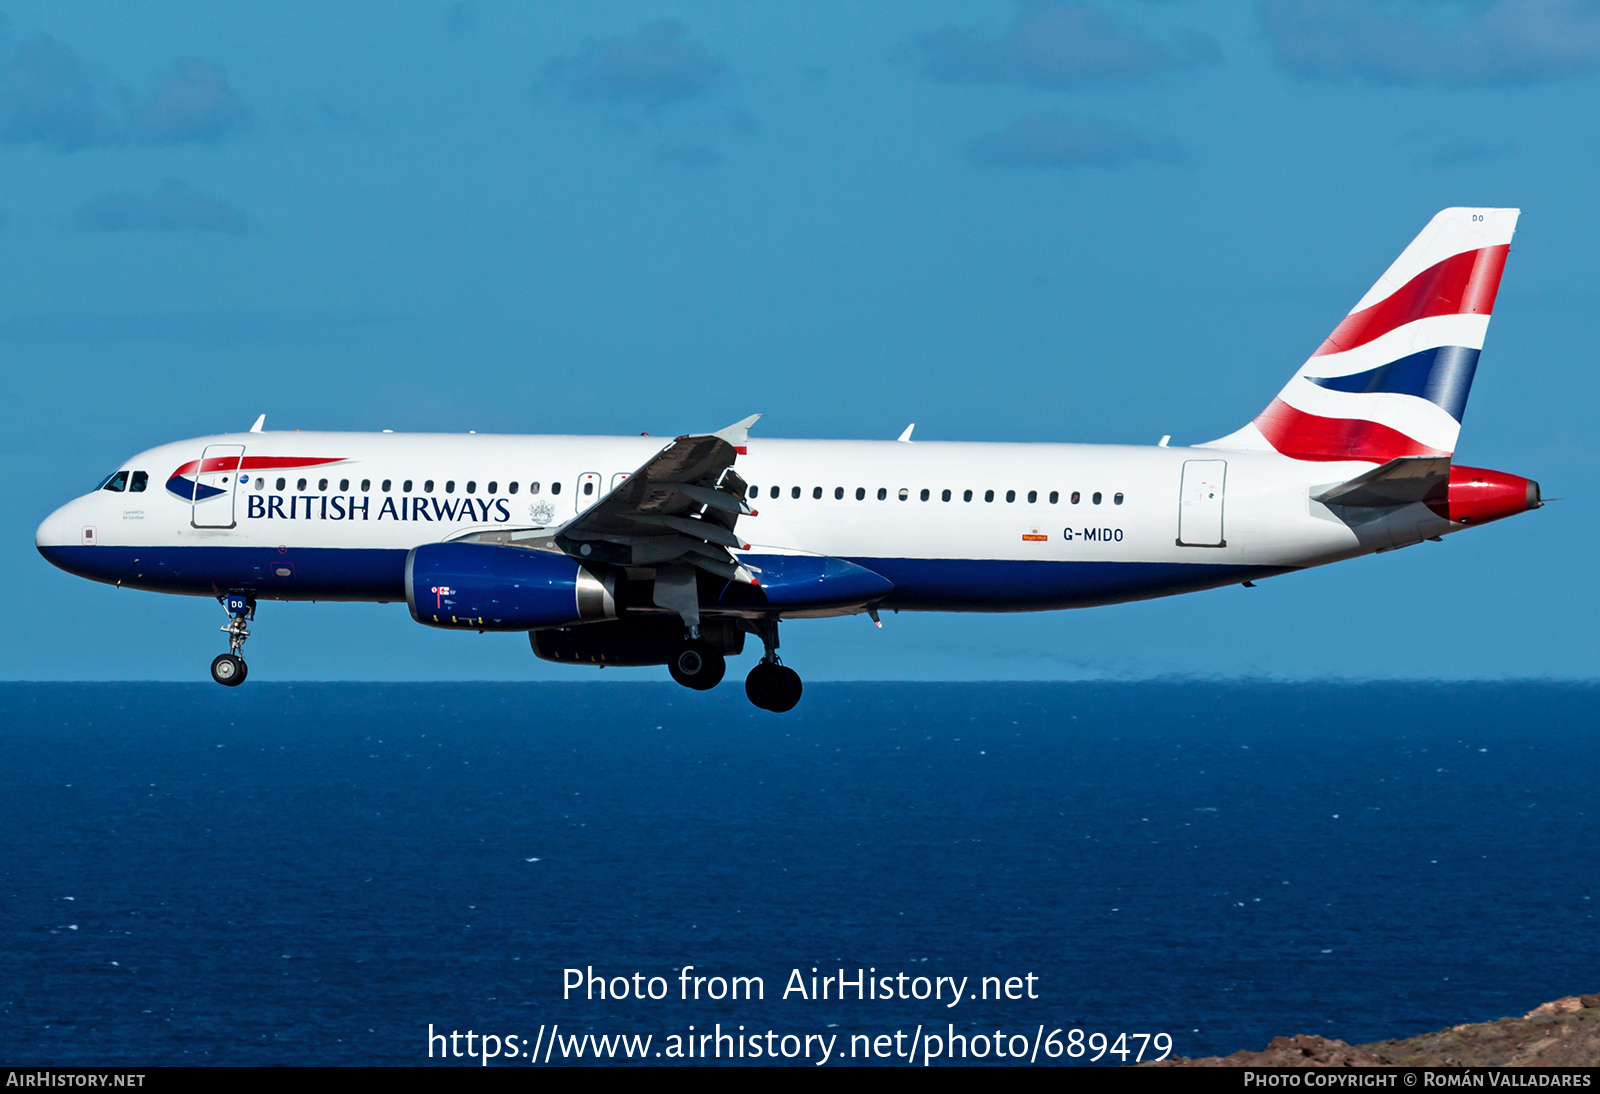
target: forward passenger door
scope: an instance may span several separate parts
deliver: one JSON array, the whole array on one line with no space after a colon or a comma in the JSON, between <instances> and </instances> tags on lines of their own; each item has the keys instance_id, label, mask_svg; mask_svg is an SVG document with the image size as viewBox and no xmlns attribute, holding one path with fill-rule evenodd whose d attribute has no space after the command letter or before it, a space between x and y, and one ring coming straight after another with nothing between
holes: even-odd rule
<instances>
[{"instance_id":1,"label":"forward passenger door","mask_svg":"<svg viewBox=\"0 0 1600 1094\"><path fill-rule=\"evenodd\" d=\"M231 528L236 526L235 505L235 492L245 447L237 444L213 444L205 447L194 475L191 497L192 516L191 523L195 528Z\"/></svg>"}]
</instances>

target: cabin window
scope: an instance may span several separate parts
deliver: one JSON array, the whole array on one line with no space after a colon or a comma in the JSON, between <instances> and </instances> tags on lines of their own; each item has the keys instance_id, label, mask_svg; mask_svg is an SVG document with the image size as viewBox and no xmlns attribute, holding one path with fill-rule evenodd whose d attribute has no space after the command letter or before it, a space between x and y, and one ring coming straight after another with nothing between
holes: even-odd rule
<instances>
[{"instance_id":1,"label":"cabin window","mask_svg":"<svg viewBox=\"0 0 1600 1094\"><path fill-rule=\"evenodd\" d=\"M585 481L583 484L583 493L587 496L594 494L595 484L591 481Z\"/></svg>"},{"instance_id":2,"label":"cabin window","mask_svg":"<svg viewBox=\"0 0 1600 1094\"><path fill-rule=\"evenodd\" d=\"M952 492L948 489L943 489L941 496L941 500L944 502L949 502L952 497Z\"/></svg>"},{"instance_id":3,"label":"cabin window","mask_svg":"<svg viewBox=\"0 0 1600 1094\"><path fill-rule=\"evenodd\" d=\"M360 488L363 493L369 492L371 487L371 480L367 479L362 479Z\"/></svg>"},{"instance_id":4,"label":"cabin window","mask_svg":"<svg viewBox=\"0 0 1600 1094\"><path fill-rule=\"evenodd\" d=\"M820 500L823 495L823 488L819 486L813 489L812 495L814 500Z\"/></svg>"},{"instance_id":5,"label":"cabin window","mask_svg":"<svg viewBox=\"0 0 1600 1094\"><path fill-rule=\"evenodd\" d=\"M413 480L405 480L402 485L403 492L409 494L413 488ZM383 480L381 487L383 492L388 493L391 488L391 480Z\"/></svg>"},{"instance_id":6,"label":"cabin window","mask_svg":"<svg viewBox=\"0 0 1600 1094\"><path fill-rule=\"evenodd\" d=\"M1016 498L1016 494L1015 490L1007 490L1005 497L1006 503L1013 503Z\"/></svg>"},{"instance_id":7,"label":"cabin window","mask_svg":"<svg viewBox=\"0 0 1600 1094\"><path fill-rule=\"evenodd\" d=\"M1036 503L1037 499L1037 491L1029 490L1027 497L1027 502L1030 504Z\"/></svg>"},{"instance_id":8,"label":"cabin window","mask_svg":"<svg viewBox=\"0 0 1600 1094\"><path fill-rule=\"evenodd\" d=\"M319 480L319 490L325 492L329 486L329 480L325 478Z\"/></svg>"},{"instance_id":9,"label":"cabin window","mask_svg":"<svg viewBox=\"0 0 1600 1094\"><path fill-rule=\"evenodd\" d=\"M264 490L267 481L259 476L255 479L255 489L259 491Z\"/></svg>"},{"instance_id":10,"label":"cabin window","mask_svg":"<svg viewBox=\"0 0 1600 1094\"><path fill-rule=\"evenodd\" d=\"M791 487L791 499L799 499L801 495L801 489L799 486Z\"/></svg>"},{"instance_id":11,"label":"cabin window","mask_svg":"<svg viewBox=\"0 0 1600 1094\"><path fill-rule=\"evenodd\" d=\"M887 496L887 489L880 487L877 491L876 498L881 501L886 500Z\"/></svg>"},{"instance_id":12,"label":"cabin window","mask_svg":"<svg viewBox=\"0 0 1600 1094\"><path fill-rule=\"evenodd\" d=\"M129 487L129 492L143 492L147 489L148 477L146 472L142 471L134 471L130 480Z\"/></svg>"},{"instance_id":13,"label":"cabin window","mask_svg":"<svg viewBox=\"0 0 1600 1094\"><path fill-rule=\"evenodd\" d=\"M550 492L554 495L559 495L561 491L562 485L560 481L556 481L551 483ZM536 494L537 490L534 491Z\"/></svg>"},{"instance_id":14,"label":"cabin window","mask_svg":"<svg viewBox=\"0 0 1600 1094\"><path fill-rule=\"evenodd\" d=\"M300 491L305 491L307 486L307 480L303 478L298 479L296 489Z\"/></svg>"},{"instance_id":15,"label":"cabin window","mask_svg":"<svg viewBox=\"0 0 1600 1094\"><path fill-rule=\"evenodd\" d=\"M769 493L770 498L777 499L780 495L780 487L775 485L770 488Z\"/></svg>"},{"instance_id":16,"label":"cabin window","mask_svg":"<svg viewBox=\"0 0 1600 1094\"><path fill-rule=\"evenodd\" d=\"M963 492L963 502L971 502L973 499L973 490L968 489Z\"/></svg>"},{"instance_id":17,"label":"cabin window","mask_svg":"<svg viewBox=\"0 0 1600 1094\"><path fill-rule=\"evenodd\" d=\"M465 493L470 494L475 493L476 487L476 482L470 479L466 484Z\"/></svg>"},{"instance_id":18,"label":"cabin window","mask_svg":"<svg viewBox=\"0 0 1600 1094\"><path fill-rule=\"evenodd\" d=\"M897 495L898 499L903 502L909 499L909 492L907 488L900 488Z\"/></svg>"},{"instance_id":19,"label":"cabin window","mask_svg":"<svg viewBox=\"0 0 1600 1094\"><path fill-rule=\"evenodd\" d=\"M493 481L489 481L486 492L492 495L497 492L497 482Z\"/></svg>"},{"instance_id":20,"label":"cabin window","mask_svg":"<svg viewBox=\"0 0 1600 1094\"><path fill-rule=\"evenodd\" d=\"M1116 505L1123 505L1124 495L1119 492L1113 495L1113 503Z\"/></svg>"},{"instance_id":21,"label":"cabin window","mask_svg":"<svg viewBox=\"0 0 1600 1094\"><path fill-rule=\"evenodd\" d=\"M920 491L920 500L924 502L928 501L930 498L930 492L926 487Z\"/></svg>"},{"instance_id":22,"label":"cabin window","mask_svg":"<svg viewBox=\"0 0 1600 1094\"><path fill-rule=\"evenodd\" d=\"M749 496L752 498L759 498L760 494L760 486L751 486L749 489Z\"/></svg>"},{"instance_id":23,"label":"cabin window","mask_svg":"<svg viewBox=\"0 0 1600 1094\"><path fill-rule=\"evenodd\" d=\"M434 480L426 480L424 483L423 492L431 495L434 491Z\"/></svg>"},{"instance_id":24,"label":"cabin window","mask_svg":"<svg viewBox=\"0 0 1600 1094\"><path fill-rule=\"evenodd\" d=\"M994 501L995 494L993 490L990 489L985 491L984 498L985 502L990 503Z\"/></svg>"},{"instance_id":25,"label":"cabin window","mask_svg":"<svg viewBox=\"0 0 1600 1094\"><path fill-rule=\"evenodd\" d=\"M508 484L508 493L513 495L517 493L519 488L519 482L513 481Z\"/></svg>"},{"instance_id":26,"label":"cabin window","mask_svg":"<svg viewBox=\"0 0 1600 1094\"><path fill-rule=\"evenodd\" d=\"M1079 504L1081 499L1081 494L1077 491L1073 491L1070 496L1070 502L1075 505Z\"/></svg>"},{"instance_id":27,"label":"cabin window","mask_svg":"<svg viewBox=\"0 0 1600 1094\"><path fill-rule=\"evenodd\" d=\"M1048 498L1049 504L1057 504L1059 500L1059 491L1050 491Z\"/></svg>"},{"instance_id":28,"label":"cabin window","mask_svg":"<svg viewBox=\"0 0 1600 1094\"><path fill-rule=\"evenodd\" d=\"M455 480L447 480L445 484L445 493L450 494L454 492L455 488Z\"/></svg>"},{"instance_id":29,"label":"cabin window","mask_svg":"<svg viewBox=\"0 0 1600 1094\"><path fill-rule=\"evenodd\" d=\"M842 500L844 496L844 487L836 487L834 493L835 500Z\"/></svg>"},{"instance_id":30,"label":"cabin window","mask_svg":"<svg viewBox=\"0 0 1600 1094\"><path fill-rule=\"evenodd\" d=\"M349 488L349 479L343 479L340 481L339 490L341 492L348 492Z\"/></svg>"},{"instance_id":31,"label":"cabin window","mask_svg":"<svg viewBox=\"0 0 1600 1094\"><path fill-rule=\"evenodd\" d=\"M530 482L529 493L536 496L540 491L540 483L536 481Z\"/></svg>"},{"instance_id":32,"label":"cabin window","mask_svg":"<svg viewBox=\"0 0 1600 1094\"><path fill-rule=\"evenodd\" d=\"M864 500L866 492L864 488L858 487L855 492L855 498L859 501Z\"/></svg>"},{"instance_id":33,"label":"cabin window","mask_svg":"<svg viewBox=\"0 0 1600 1094\"><path fill-rule=\"evenodd\" d=\"M1102 501L1102 496L1101 492L1095 492L1092 496L1092 504L1099 505Z\"/></svg>"},{"instance_id":34,"label":"cabin window","mask_svg":"<svg viewBox=\"0 0 1600 1094\"><path fill-rule=\"evenodd\" d=\"M279 491L284 491L286 484L286 480L280 477L276 481L275 489Z\"/></svg>"},{"instance_id":35,"label":"cabin window","mask_svg":"<svg viewBox=\"0 0 1600 1094\"><path fill-rule=\"evenodd\" d=\"M126 490L129 471L119 471L110 475L100 488L116 492L122 492Z\"/></svg>"}]
</instances>

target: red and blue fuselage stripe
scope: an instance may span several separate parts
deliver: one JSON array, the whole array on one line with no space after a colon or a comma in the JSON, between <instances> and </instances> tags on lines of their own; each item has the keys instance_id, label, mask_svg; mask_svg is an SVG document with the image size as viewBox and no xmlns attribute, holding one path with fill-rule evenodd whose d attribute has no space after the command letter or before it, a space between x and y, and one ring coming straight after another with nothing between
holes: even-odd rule
<instances>
[{"instance_id":1,"label":"red and blue fuselage stripe","mask_svg":"<svg viewBox=\"0 0 1600 1094\"><path fill-rule=\"evenodd\" d=\"M230 471L245 472L261 470L295 469L320 466L341 462L343 458L269 457L243 457L232 455L191 461L180 466L170 475L165 488L175 496L185 500L203 501L224 493L223 489L199 483L189 476Z\"/></svg>"}]
</instances>

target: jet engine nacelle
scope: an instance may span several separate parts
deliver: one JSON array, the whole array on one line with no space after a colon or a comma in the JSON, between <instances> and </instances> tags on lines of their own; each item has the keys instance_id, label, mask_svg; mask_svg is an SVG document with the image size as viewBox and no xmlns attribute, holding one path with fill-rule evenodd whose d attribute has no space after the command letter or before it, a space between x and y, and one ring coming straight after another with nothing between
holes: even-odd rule
<instances>
[{"instance_id":1,"label":"jet engine nacelle","mask_svg":"<svg viewBox=\"0 0 1600 1094\"><path fill-rule=\"evenodd\" d=\"M617 613L610 575L597 575L568 556L543 551L476 543L438 543L419 546L409 553L405 568L405 592L410 613L419 623L451 629L525 631L583 621L613 619Z\"/></svg>"},{"instance_id":2,"label":"jet engine nacelle","mask_svg":"<svg viewBox=\"0 0 1600 1094\"><path fill-rule=\"evenodd\" d=\"M1539 483L1527 478L1490 470L1455 465L1451 467L1446 497L1429 500L1428 505L1438 516L1455 523L1476 525L1542 507Z\"/></svg>"}]
</instances>

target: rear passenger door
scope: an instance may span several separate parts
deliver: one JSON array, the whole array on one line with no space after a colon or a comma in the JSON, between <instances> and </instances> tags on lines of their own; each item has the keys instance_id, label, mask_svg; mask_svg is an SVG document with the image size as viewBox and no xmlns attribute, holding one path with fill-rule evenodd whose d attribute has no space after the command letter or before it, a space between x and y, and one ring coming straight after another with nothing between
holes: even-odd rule
<instances>
[{"instance_id":1,"label":"rear passenger door","mask_svg":"<svg viewBox=\"0 0 1600 1094\"><path fill-rule=\"evenodd\" d=\"M1188 460L1183 464L1177 545L1194 547L1224 547L1224 492L1227 464L1222 460Z\"/></svg>"}]
</instances>

